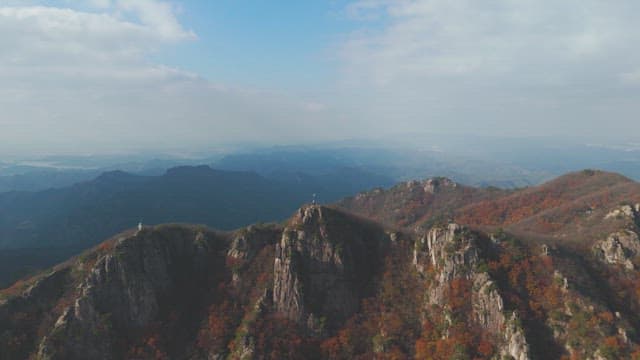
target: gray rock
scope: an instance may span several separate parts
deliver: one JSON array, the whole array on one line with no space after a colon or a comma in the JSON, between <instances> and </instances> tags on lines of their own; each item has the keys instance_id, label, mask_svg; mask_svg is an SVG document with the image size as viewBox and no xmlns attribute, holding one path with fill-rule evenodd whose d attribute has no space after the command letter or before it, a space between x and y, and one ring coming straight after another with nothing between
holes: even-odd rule
<instances>
[{"instance_id":1,"label":"gray rock","mask_svg":"<svg viewBox=\"0 0 640 360\"><path fill-rule=\"evenodd\" d=\"M346 215L335 210L318 206L310 206L300 210L292 222L283 232L281 240L276 246L276 256L274 263L273 303L276 311L301 324L315 324L309 318L320 319L325 318L329 327L336 327L358 310L365 286L375 274L376 264L381 253L381 248L389 243L388 235L380 228L358 225ZM308 327L310 331L318 331Z\"/></svg>"},{"instance_id":2,"label":"gray rock","mask_svg":"<svg viewBox=\"0 0 640 360\"><path fill-rule=\"evenodd\" d=\"M191 268L179 270L196 274L205 271L206 258L209 251L202 233L182 229L170 239L160 236L153 236L150 231L144 230L132 237L124 239L116 245L114 251L100 257L90 272L78 288L78 295L74 304L65 310L48 336L44 337L39 346L37 359L112 359L116 358L114 338L118 332L144 328L158 313L160 298L176 286L177 278L174 273L179 265Z\"/></svg>"},{"instance_id":3,"label":"gray rock","mask_svg":"<svg viewBox=\"0 0 640 360\"><path fill-rule=\"evenodd\" d=\"M597 257L606 263L622 265L629 270L633 270L635 267L632 261L633 258L640 254L640 240L637 233L630 230L622 230L611 234L605 239L595 244L593 249Z\"/></svg>"}]
</instances>

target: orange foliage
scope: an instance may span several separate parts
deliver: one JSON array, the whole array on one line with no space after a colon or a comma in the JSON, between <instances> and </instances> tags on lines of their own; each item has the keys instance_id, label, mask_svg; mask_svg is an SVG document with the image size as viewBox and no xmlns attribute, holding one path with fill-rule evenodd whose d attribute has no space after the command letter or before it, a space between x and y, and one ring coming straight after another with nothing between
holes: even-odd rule
<instances>
[{"instance_id":1,"label":"orange foliage","mask_svg":"<svg viewBox=\"0 0 640 360\"><path fill-rule=\"evenodd\" d=\"M33 281L23 280L25 279L20 279L10 286L10 287L0 290L0 295L7 297L13 297L21 294L32 282Z\"/></svg>"},{"instance_id":2,"label":"orange foliage","mask_svg":"<svg viewBox=\"0 0 640 360\"><path fill-rule=\"evenodd\" d=\"M460 314L465 311L469 311L471 305L470 301L471 297L470 289L471 291L471 283L469 280L462 278L456 278L451 281L448 292L447 297L448 303L451 309L454 314Z\"/></svg>"},{"instance_id":3,"label":"orange foliage","mask_svg":"<svg viewBox=\"0 0 640 360\"><path fill-rule=\"evenodd\" d=\"M610 324L613 323L614 319L614 315L610 312L609 311L605 311L598 314L598 317L603 321Z\"/></svg>"},{"instance_id":4,"label":"orange foliage","mask_svg":"<svg viewBox=\"0 0 640 360\"><path fill-rule=\"evenodd\" d=\"M115 247L116 241L117 240L111 239L113 240L109 240L105 241L98 245L97 250L100 252L106 252L110 251Z\"/></svg>"},{"instance_id":5,"label":"orange foliage","mask_svg":"<svg viewBox=\"0 0 640 360\"><path fill-rule=\"evenodd\" d=\"M469 320L472 315L471 296L472 283L464 278L456 278L451 281L446 293L446 305L450 312L450 322L444 319L438 311L433 312L431 320L426 320L423 324L421 336L415 343L415 359L443 360L454 358L474 358L483 359L488 358L494 353L494 346L488 338L484 336L482 329L478 328ZM449 323L445 333L434 326L434 320L437 323Z\"/></svg>"},{"instance_id":6,"label":"orange foliage","mask_svg":"<svg viewBox=\"0 0 640 360\"><path fill-rule=\"evenodd\" d=\"M604 343L605 346L608 346L614 348L618 348L622 345L621 344L618 338L614 336L610 336L610 337L605 338Z\"/></svg>"},{"instance_id":7,"label":"orange foliage","mask_svg":"<svg viewBox=\"0 0 640 360\"><path fill-rule=\"evenodd\" d=\"M208 349L222 349L226 345L227 341L231 336L233 332L235 323L235 319L237 316L237 311L227 299L218 305L212 305L209 309L209 313L207 321L207 328L202 330L198 337L197 346Z\"/></svg>"},{"instance_id":8,"label":"orange foliage","mask_svg":"<svg viewBox=\"0 0 640 360\"><path fill-rule=\"evenodd\" d=\"M339 359L405 359L413 357L415 350L415 342L420 332L419 307L422 293L421 288L416 286L417 276L410 263L406 260L409 256L410 249L393 249L391 254L385 261L383 271L380 277L376 296L363 300L360 312L347 321L345 325L332 337L322 342L321 347L322 358Z\"/></svg>"},{"instance_id":9,"label":"orange foliage","mask_svg":"<svg viewBox=\"0 0 640 360\"><path fill-rule=\"evenodd\" d=\"M145 336L142 340L140 344L135 346L131 347L126 355L126 359L146 359L167 360L170 358L162 347L161 342L158 337L158 333L153 333Z\"/></svg>"},{"instance_id":10,"label":"orange foliage","mask_svg":"<svg viewBox=\"0 0 640 360\"><path fill-rule=\"evenodd\" d=\"M266 359L299 359L308 358L307 354L312 354L313 344L307 339L303 337L296 324L282 317L271 316L263 319L258 319L251 330L251 334L256 338L255 350L257 354L264 354Z\"/></svg>"},{"instance_id":11,"label":"orange foliage","mask_svg":"<svg viewBox=\"0 0 640 360\"><path fill-rule=\"evenodd\" d=\"M485 340L482 340L478 345L477 350L479 354L480 355L484 358L488 358L493 354L494 350L494 349L493 345L489 342Z\"/></svg>"},{"instance_id":12,"label":"orange foliage","mask_svg":"<svg viewBox=\"0 0 640 360\"><path fill-rule=\"evenodd\" d=\"M343 354L342 346L344 345L341 342L339 337L331 337L322 342L320 349L322 353L326 358L335 359L341 359L346 357Z\"/></svg>"},{"instance_id":13,"label":"orange foliage","mask_svg":"<svg viewBox=\"0 0 640 360\"><path fill-rule=\"evenodd\" d=\"M555 191L547 190L535 192L523 192L515 196L512 196L495 201L485 200L464 209L456 215L456 221L469 225L484 225L503 226L515 223L544 210L552 208L561 205L564 201Z\"/></svg>"}]
</instances>

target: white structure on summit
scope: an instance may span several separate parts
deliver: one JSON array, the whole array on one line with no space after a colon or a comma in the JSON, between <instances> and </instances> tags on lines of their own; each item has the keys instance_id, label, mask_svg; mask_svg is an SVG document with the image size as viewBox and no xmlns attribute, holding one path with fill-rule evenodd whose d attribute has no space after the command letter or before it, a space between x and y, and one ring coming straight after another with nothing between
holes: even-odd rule
<instances>
[{"instance_id":1,"label":"white structure on summit","mask_svg":"<svg viewBox=\"0 0 640 360\"><path fill-rule=\"evenodd\" d=\"M138 225L138 231L141 231L143 227L143 226L142 222L139 222Z\"/></svg>"},{"instance_id":2,"label":"white structure on summit","mask_svg":"<svg viewBox=\"0 0 640 360\"><path fill-rule=\"evenodd\" d=\"M315 193L311 196L313 196L312 203L312 205L316 205L316 200L317 194Z\"/></svg>"}]
</instances>

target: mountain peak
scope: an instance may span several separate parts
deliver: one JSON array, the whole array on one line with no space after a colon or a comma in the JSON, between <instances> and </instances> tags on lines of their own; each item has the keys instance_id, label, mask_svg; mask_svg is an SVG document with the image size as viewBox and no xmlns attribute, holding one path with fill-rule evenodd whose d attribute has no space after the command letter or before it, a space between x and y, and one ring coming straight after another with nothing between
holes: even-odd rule
<instances>
[{"instance_id":1,"label":"mountain peak","mask_svg":"<svg viewBox=\"0 0 640 360\"><path fill-rule=\"evenodd\" d=\"M319 223L323 218L323 213L326 212L327 207L320 205L312 204L307 205L303 205L295 214L290 221L292 225L307 225L313 223Z\"/></svg>"},{"instance_id":2,"label":"mountain peak","mask_svg":"<svg viewBox=\"0 0 640 360\"><path fill-rule=\"evenodd\" d=\"M567 173L541 185L541 186L568 183L580 184L588 182L595 185L608 186L625 183L633 183L634 181L618 173L610 172L594 169L583 169L583 170Z\"/></svg>"},{"instance_id":3,"label":"mountain peak","mask_svg":"<svg viewBox=\"0 0 640 360\"><path fill-rule=\"evenodd\" d=\"M168 169L165 173L165 176L177 176L192 175L190 176L197 175L209 175L214 174L217 172L208 165L199 165L197 166L179 166Z\"/></svg>"},{"instance_id":4,"label":"mountain peak","mask_svg":"<svg viewBox=\"0 0 640 360\"><path fill-rule=\"evenodd\" d=\"M417 189L421 188L425 191L423 192L432 194L442 189L448 188L453 189L457 188L459 185L454 181L446 177L432 177L422 180L412 180L404 182L396 186L404 187L407 189Z\"/></svg>"},{"instance_id":5,"label":"mountain peak","mask_svg":"<svg viewBox=\"0 0 640 360\"><path fill-rule=\"evenodd\" d=\"M112 171L108 171L103 173L96 178L96 181L113 181L124 180L136 177L137 175L132 174L124 171L119 170L116 170Z\"/></svg>"},{"instance_id":6,"label":"mountain peak","mask_svg":"<svg viewBox=\"0 0 640 360\"><path fill-rule=\"evenodd\" d=\"M443 188L449 188L454 189L458 187L457 183L450 179L445 177L434 177L424 180L423 183L425 192L432 193L432 194L437 192Z\"/></svg>"},{"instance_id":7,"label":"mountain peak","mask_svg":"<svg viewBox=\"0 0 640 360\"><path fill-rule=\"evenodd\" d=\"M0 291L0 358L141 358L249 358L347 358L375 358L386 353L398 358L429 358L448 359L457 354L465 358L557 359L562 358L632 358L638 351L638 297L640 240L635 222L640 208L638 185L606 172L575 173L537 187L510 191L462 187L447 179L435 178L370 193L351 205L365 207L371 214L385 216L415 231L400 232L332 206L309 204L300 207L285 225L257 225L224 234L189 225L161 225L124 233L28 282ZM573 221L601 240L580 249L562 241ZM470 227L458 208L468 203L467 212L485 221L490 214L505 229ZM521 234L525 225L539 235L549 225L558 242L542 244ZM570 236L586 243L588 235L569 232ZM593 224L606 224L608 231L594 230Z\"/></svg>"}]
</instances>

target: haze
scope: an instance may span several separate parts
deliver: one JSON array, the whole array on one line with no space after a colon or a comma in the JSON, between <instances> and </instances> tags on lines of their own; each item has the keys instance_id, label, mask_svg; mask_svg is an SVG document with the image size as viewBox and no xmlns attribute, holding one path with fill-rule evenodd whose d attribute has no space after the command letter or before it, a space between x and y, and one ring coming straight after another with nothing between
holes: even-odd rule
<instances>
[{"instance_id":1,"label":"haze","mask_svg":"<svg viewBox=\"0 0 640 360\"><path fill-rule=\"evenodd\" d=\"M195 149L238 143L295 144L352 139L390 139L423 132L471 135L583 137L612 143L635 140L640 127L636 117L640 96L639 2L631 1L570 0L566 1L452 1L440 0L392 1L379 0L310 2L105 0L4 1L0 2L0 154L113 152L130 150Z\"/></svg>"}]
</instances>

